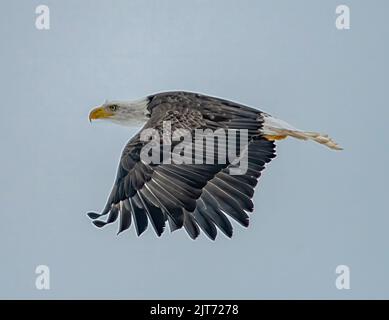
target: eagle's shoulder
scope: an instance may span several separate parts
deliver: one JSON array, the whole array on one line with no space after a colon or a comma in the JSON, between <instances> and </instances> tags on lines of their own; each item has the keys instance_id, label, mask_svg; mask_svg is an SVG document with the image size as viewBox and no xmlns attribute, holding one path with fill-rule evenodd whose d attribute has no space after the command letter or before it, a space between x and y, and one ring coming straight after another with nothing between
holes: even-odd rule
<instances>
[{"instance_id":1,"label":"eagle's shoulder","mask_svg":"<svg viewBox=\"0 0 389 320\"><path fill-rule=\"evenodd\" d=\"M248 117L256 116L263 113L262 111L238 102L231 101L214 96L194 92L184 91L171 91L165 92L158 93L148 96L149 101L148 110L150 113L157 112L164 112L168 110L175 110L180 111L185 108L196 109L206 115L211 113L229 116L238 114L239 113L243 116L250 116Z\"/></svg>"}]
</instances>

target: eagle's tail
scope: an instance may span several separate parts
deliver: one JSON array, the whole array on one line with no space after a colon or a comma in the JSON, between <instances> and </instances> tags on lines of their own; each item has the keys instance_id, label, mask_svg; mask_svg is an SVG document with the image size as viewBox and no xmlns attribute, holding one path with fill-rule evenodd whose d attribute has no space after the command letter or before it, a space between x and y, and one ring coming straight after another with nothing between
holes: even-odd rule
<instances>
[{"instance_id":1,"label":"eagle's tail","mask_svg":"<svg viewBox=\"0 0 389 320\"><path fill-rule=\"evenodd\" d=\"M263 115L263 125L261 131L265 138L269 140L280 140L285 138L289 136L295 138L302 140L312 140L316 142L324 145L334 150L342 150L342 148L332 139L327 135L314 132L303 131L295 128L286 122L282 120L273 117L269 115Z\"/></svg>"}]
</instances>

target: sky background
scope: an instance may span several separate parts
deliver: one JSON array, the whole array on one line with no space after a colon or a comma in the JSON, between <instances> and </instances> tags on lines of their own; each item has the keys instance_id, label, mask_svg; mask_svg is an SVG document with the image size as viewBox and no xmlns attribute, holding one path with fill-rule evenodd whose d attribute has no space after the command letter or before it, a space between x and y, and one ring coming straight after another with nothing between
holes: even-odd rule
<instances>
[{"instance_id":1,"label":"sky background","mask_svg":"<svg viewBox=\"0 0 389 320\"><path fill-rule=\"evenodd\" d=\"M387 1L286 1L179 0L87 1L8 1L2 1L0 68L1 106L0 128L1 145L0 170L0 298L97 298L166 299L231 298L238 299L283 298L389 298L388 169L388 42ZM183 231L165 232L159 240L150 227L139 239L133 228L116 237L117 223L100 230L93 227L84 213L102 208L111 189L122 147L139 128L126 128L107 123L88 123L88 111L106 99L136 99L154 92L177 89L196 91L226 98L259 108L304 129L328 133L345 148L343 152L335 152L316 144L287 139L278 143L277 157L265 170L254 197L255 207L248 230L236 224L232 241L221 234L214 243L203 235L193 242ZM341 31L335 28L335 7L340 4L350 5L351 30ZM40 31L35 28L35 7L44 3L50 7L50 30ZM350 267L351 290L337 290L335 268L342 263ZM50 290L37 290L35 269L39 264L50 267Z\"/></svg>"}]
</instances>

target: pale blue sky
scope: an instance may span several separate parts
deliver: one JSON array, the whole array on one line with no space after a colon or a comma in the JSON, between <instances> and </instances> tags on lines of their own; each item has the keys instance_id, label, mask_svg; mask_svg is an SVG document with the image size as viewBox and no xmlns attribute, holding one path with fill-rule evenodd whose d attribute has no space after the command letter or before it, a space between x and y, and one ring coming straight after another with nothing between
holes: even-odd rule
<instances>
[{"instance_id":1,"label":"pale blue sky","mask_svg":"<svg viewBox=\"0 0 389 320\"><path fill-rule=\"evenodd\" d=\"M2 1L0 68L1 105L0 130L1 137L0 182L1 223L0 228L0 298L201 298L389 298L388 209L388 89L388 1L321 1L317 0L277 1L231 0L199 1L123 1L8 1ZM266 169L255 194L255 211L246 230L235 224L235 234L231 241L222 235L213 243L203 236L192 242L184 232L165 233L159 240L150 228L140 239L136 237L133 228L117 237L116 225L100 230L95 229L85 215L88 210L101 210L113 182L121 149L137 129L127 129L106 123L90 124L87 119L88 111L105 99L135 99L153 92L174 89L197 91L238 101L264 110L301 128L329 133L346 149L342 152L334 152L315 144L289 140L278 142L277 157ZM335 9L338 4L348 4L351 9L351 30L341 32L335 28ZM35 7L44 2L51 10L51 30L39 32L35 27ZM38 292L35 287L35 267L41 264L49 265L51 273L51 290ZM351 290L338 291L335 286L335 267L342 263L351 268Z\"/></svg>"}]
</instances>

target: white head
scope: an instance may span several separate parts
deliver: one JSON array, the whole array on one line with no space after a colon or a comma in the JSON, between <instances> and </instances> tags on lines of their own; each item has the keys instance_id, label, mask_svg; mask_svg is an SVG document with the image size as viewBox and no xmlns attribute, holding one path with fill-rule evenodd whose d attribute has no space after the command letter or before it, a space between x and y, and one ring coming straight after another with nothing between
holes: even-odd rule
<instances>
[{"instance_id":1,"label":"white head","mask_svg":"<svg viewBox=\"0 0 389 320\"><path fill-rule=\"evenodd\" d=\"M108 120L115 123L126 126L134 126L143 124L148 118L148 112L147 107L149 102L150 101L146 98L140 100L134 101L107 101L102 105L93 109L88 116L90 121L98 119Z\"/></svg>"}]
</instances>

